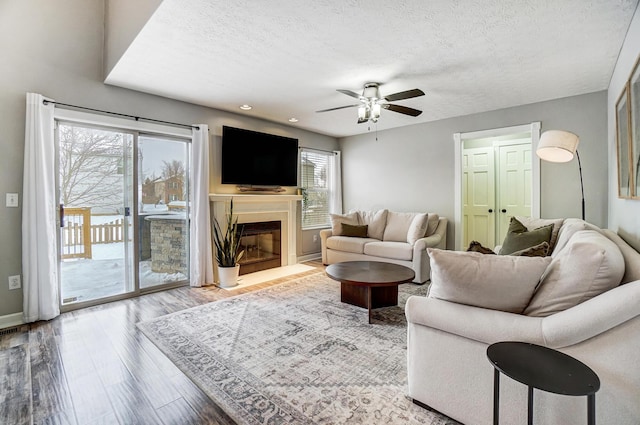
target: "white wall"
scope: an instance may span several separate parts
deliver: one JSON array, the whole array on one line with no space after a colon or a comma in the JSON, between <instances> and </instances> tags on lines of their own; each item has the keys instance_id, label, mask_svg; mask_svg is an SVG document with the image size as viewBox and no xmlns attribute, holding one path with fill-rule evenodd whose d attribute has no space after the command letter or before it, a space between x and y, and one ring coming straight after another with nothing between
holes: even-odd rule
<instances>
[{"instance_id":1,"label":"white wall","mask_svg":"<svg viewBox=\"0 0 640 425\"><path fill-rule=\"evenodd\" d=\"M22 200L22 185L26 92L36 92L61 102L173 122L209 124L213 144L213 165L219 165L219 143L223 124L299 138L300 145L332 150L338 147L337 139L314 133L243 116L102 84L105 0L1 0L0 5L0 51L2 55L0 69L0 143L2 150L0 157L0 200L8 192L18 192ZM0 326L3 316L22 312L22 291L8 289L7 276L21 274L21 208L5 208L3 201L0 205L0 233L2 240L0 247ZM219 173L211 172L211 187L219 183Z\"/></svg>"},{"instance_id":2,"label":"white wall","mask_svg":"<svg viewBox=\"0 0 640 425\"><path fill-rule=\"evenodd\" d=\"M633 18L624 43L619 55L609 86L607 103L608 121L608 159L610 172L609 177L609 218L608 227L617 232L638 250L640 250L640 200L617 199L617 170L615 104L623 89L632 71L633 66L640 55L640 9L637 9Z\"/></svg>"},{"instance_id":3,"label":"white wall","mask_svg":"<svg viewBox=\"0 0 640 425\"><path fill-rule=\"evenodd\" d=\"M435 212L452 220L454 216L454 149L453 134L520 125L540 120L541 130L560 129L574 132L580 136L579 149L584 177L587 220L597 225L607 227L607 164L603 159L607 154L606 91L594 93L416 125L381 132L376 136L375 131L362 135L339 139L343 158L343 193L345 210L386 208L399 211L422 211ZM575 159L567 164L541 163L541 214L544 218L581 216L581 203L578 167ZM448 247L453 248L454 238L453 223L448 228Z\"/></svg>"}]
</instances>

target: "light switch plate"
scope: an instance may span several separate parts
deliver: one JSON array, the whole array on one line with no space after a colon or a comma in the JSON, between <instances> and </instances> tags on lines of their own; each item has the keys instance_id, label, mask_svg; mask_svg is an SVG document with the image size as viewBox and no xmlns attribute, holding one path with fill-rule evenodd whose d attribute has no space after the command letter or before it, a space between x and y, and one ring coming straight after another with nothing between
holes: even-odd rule
<instances>
[{"instance_id":1,"label":"light switch plate","mask_svg":"<svg viewBox=\"0 0 640 425\"><path fill-rule=\"evenodd\" d=\"M21 282L20 275L13 275L15 276L10 276L8 277L9 287L10 290L16 289L20 289L21 287Z\"/></svg>"},{"instance_id":2,"label":"light switch plate","mask_svg":"<svg viewBox=\"0 0 640 425\"><path fill-rule=\"evenodd\" d=\"M6 207L18 207L18 193L6 193Z\"/></svg>"}]
</instances>

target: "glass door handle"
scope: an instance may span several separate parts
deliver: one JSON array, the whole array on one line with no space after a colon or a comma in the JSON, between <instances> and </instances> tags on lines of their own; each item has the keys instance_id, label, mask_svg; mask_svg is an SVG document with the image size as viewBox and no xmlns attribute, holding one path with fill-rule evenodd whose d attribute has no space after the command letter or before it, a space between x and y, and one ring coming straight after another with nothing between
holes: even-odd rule
<instances>
[{"instance_id":1,"label":"glass door handle","mask_svg":"<svg viewBox=\"0 0 640 425\"><path fill-rule=\"evenodd\" d=\"M130 216L130 207L125 207L124 210L124 216Z\"/></svg>"},{"instance_id":2,"label":"glass door handle","mask_svg":"<svg viewBox=\"0 0 640 425\"><path fill-rule=\"evenodd\" d=\"M60 227L63 228L64 228L64 206L63 204L59 204L59 211Z\"/></svg>"}]
</instances>

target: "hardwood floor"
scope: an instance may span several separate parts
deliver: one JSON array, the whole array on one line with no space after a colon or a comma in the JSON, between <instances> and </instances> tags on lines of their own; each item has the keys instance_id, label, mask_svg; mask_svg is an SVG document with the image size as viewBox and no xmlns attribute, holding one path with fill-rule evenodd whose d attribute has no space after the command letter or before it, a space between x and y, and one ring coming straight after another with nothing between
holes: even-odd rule
<instances>
[{"instance_id":1,"label":"hardwood floor","mask_svg":"<svg viewBox=\"0 0 640 425\"><path fill-rule=\"evenodd\" d=\"M234 424L231 419L156 348L136 327L135 323L199 305L278 284L323 270L321 261L304 263L316 268L311 271L233 291L226 291L215 287L197 288L183 287L66 313L53 320L23 326L20 331L0 337L0 424L127 424Z\"/></svg>"}]
</instances>

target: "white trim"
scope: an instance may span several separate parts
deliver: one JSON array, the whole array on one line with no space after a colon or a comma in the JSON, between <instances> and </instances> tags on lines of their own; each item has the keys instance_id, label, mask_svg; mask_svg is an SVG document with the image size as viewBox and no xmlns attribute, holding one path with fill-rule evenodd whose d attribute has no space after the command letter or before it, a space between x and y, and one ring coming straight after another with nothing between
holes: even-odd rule
<instances>
[{"instance_id":1,"label":"white trim","mask_svg":"<svg viewBox=\"0 0 640 425\"><path fill-rule=\"evenodd\" d=\"M540 160L535 153L539 142L541 122L532 122L530 124L463 133L457 133L453 134L454 144L454 231L455 235L454 242L455 250L461 250L462 248L462 194L462 151L464 140L480 139L491 137L498 137L513 134L530 133L532 150L532 188L531 213L533 218L540 218Z\"/></svg>"},{"instance_id":2,"label":"white trim","mask_svg":"<svg viewBox=\"0 0 640 425\"><path fill-rule=\"evenodd\" d=\"M297 257L298 263L303 263L308 261L319 260L321 259L321 252L317 252L319 253L315 253L299 256Z\"/></svg>"},{"instance_id":3,"label":"white trim","mask_svg":"<svg viewBox=\"0 0 640 425\"><path fill-rule=\"evenodd\" d=\"M23 317L23 312L18 312L20 313L16 313L0 316L0 329L3 329L15 326L19 326L25 323Z\"/></svg>"},{"instance_id":4,"label":"white trim","mask_svg":"<svg viewBox=\"0 0 640 425\"><path fill-rule=\"evenodd\" d=\"M152 133L183 138L187 138L191 141L192 135L191 129L134 120L98 114L60 108L56 107L54 110L54 118L57 120L64 120L79 123L101 126L114 127L119 129L137 131L147 133Z\"/></svg>"}]
</instances>

